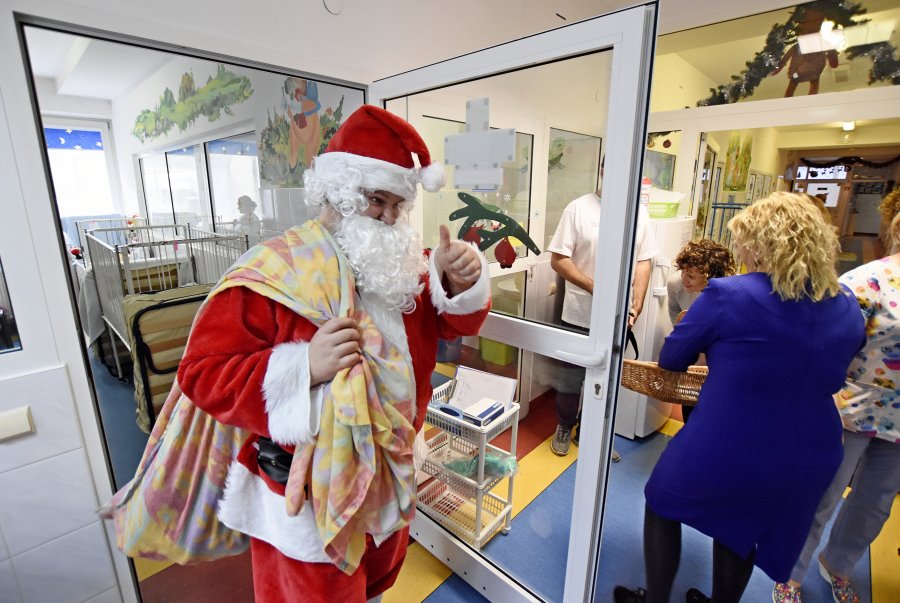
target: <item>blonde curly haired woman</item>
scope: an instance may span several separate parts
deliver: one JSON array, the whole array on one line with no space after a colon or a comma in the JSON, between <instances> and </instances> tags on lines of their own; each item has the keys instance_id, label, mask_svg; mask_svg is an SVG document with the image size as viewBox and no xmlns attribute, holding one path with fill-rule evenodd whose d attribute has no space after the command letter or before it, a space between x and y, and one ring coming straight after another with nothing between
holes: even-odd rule
<instances>
[{"instance_id":1,"label":"blonde curly haired woman","mask_svg":"<svg viewBox=\"0 0 900 603\"><path fill-rule=\"evenodd\" d=\"M848 364L864 342L864 324L855 299L839 285L833 262L839 246L836 234L813 205L795 194L779 192L746 208L728 223L749 273L711 280L662 346L659 361L661 367L682 372L705 352L710 371L690 422L673 438L659 459L645 489L644 551L647 589L615 588L615 602L668 602L680 561L681 525L686 524L713 538L712 600L720 603L739 602L755 564L776 581L786 581L806 539L817 505L841 462L841 422L831 395L843 386ZM710 601L698 588L689 589L686 596L688 602Z\"/></svg>"}]
</instances>

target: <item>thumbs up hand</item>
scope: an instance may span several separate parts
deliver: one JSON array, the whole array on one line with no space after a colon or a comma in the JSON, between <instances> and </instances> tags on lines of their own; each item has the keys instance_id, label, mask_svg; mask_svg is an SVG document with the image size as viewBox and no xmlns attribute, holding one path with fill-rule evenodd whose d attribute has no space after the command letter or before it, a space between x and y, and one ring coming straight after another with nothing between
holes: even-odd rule
<instances>
[{"instance_id":1,"label":"thumbs up hand","mask_svg":"<svg viewBox=\"0 0 900 603\"><path fill-rule=\"evenodd\" d=\"M449 230L446 225L439 226L440 242L434 253L435 265L439 274L443 273L447 278L451 295L457 295L471 288L479 279L481 275L481 260L473 248L459 240L451 241Z\"/></svg>"}]
</instances>

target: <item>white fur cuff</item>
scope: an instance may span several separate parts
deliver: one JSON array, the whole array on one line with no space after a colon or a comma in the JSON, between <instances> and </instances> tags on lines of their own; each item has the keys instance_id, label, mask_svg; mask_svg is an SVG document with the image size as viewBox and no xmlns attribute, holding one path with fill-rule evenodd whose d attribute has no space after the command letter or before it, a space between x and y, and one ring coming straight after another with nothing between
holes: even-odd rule
<instances>
[{"instance_id":1,"label":"white fur cuff","mask_svg":"<svg viewBox=\"0 0 900 603\"><path fill-rule=\"evenodd\" d=\"M490 297L490 279L488 267L484 254L475 246L470 244L477 254L481 263L481 274L479 280L469 289L451 298L447 298L447 293L443 290L442 281L443 273L438 273L435 261L435 253L431 254L429 260L429 273L431 297L432 302L439 314L445 314L464 315L476 312L484 308Z\"/></svg>"},{"instance_id":2,"label":"white fur cuff","mask_svg":"<svg viewBox=\"0 0 900 603\"><path fill-rule=\"evenodd\" d=\"M304 342L297 342L276 345L270 357L263 382L263 391L268 419L269 433L275 442L285 445L294 445L312 443L319 430L323 397L322 388L310 391L310 377L308 353L308 344Z\"/></svg>"}]
</instances>

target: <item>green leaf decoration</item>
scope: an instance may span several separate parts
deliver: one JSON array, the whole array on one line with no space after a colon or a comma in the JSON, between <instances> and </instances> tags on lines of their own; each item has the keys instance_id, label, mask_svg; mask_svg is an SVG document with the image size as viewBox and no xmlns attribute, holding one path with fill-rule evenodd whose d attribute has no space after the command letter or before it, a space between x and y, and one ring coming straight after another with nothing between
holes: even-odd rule
<instances>
[{"instance_id":1,"label":"green leaf decoration","mask_svg":"<svg viewBox=\"0 0 900 603\"><path fill-rule=\"evenodd\" d=\"M457 234L457 238L462 239L469 229L479 223L497 222L502 226L497 230L490 230L478 227L477 232L481 239L478 246L483 253L499 241L507 237L513 237L519 240L535 255L539 255L541 251L522 227L512 218L502 213L499 207L482 203L476 197L464 192L459 192L458 197L466 206L453 211L449 216L450 221L465 219Z\"/></svg>"}]
</instances>

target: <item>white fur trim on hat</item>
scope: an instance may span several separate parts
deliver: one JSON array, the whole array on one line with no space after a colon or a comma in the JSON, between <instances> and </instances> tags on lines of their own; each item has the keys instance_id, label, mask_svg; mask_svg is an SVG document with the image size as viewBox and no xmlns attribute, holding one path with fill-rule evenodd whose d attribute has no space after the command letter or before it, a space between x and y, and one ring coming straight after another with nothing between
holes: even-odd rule
<instances>
[{"instance_id":1,"label":"white fur trim on hat","mask_svg":"<svg viewBox=\"0 0 900 603\"><path fill-rule=\"evenodd\" d=\"M420 168L419 173L420 182L425 190L429 192L437 192L446 184L446 175L443 166L436 162L432 162L430 165Z\"/></svg>"},{"instance_id":2,"label":"white fur trim on hat","mask_svg":"<svg viewBox=\"0 0 900 603\"><path fill-rule=\"evenodd\" d=\"M476 246L469 243L478 255L481 265L481 274L478 281L469 289L449 299L443 288L442 283L443 272L438 273L435 261L436 250L431 253L429 260L429 276L431 300L439 314L447 314L462 315L474 313L484 308L490 297L490 287L489 283L490 277L487 263L484 255Z\"/></svg>"},{"instance_id":3,"label":"white fur trim on hat","mask_svg":"<svg viewBox=\"0 0 900 603\"><path fill-rule=\"evenodd\" d=\"M364 156L340 152L327 152L316 157L312 168L316 176L327 182L332 181L343 183L346 171L353 168L359 172L362 178L360 184L361 188L369 190L382 190L394 193L410 201L416 197L416 183L419 177L415 169L408 169L389 162Z\"/></svg>"}]
</instances>

